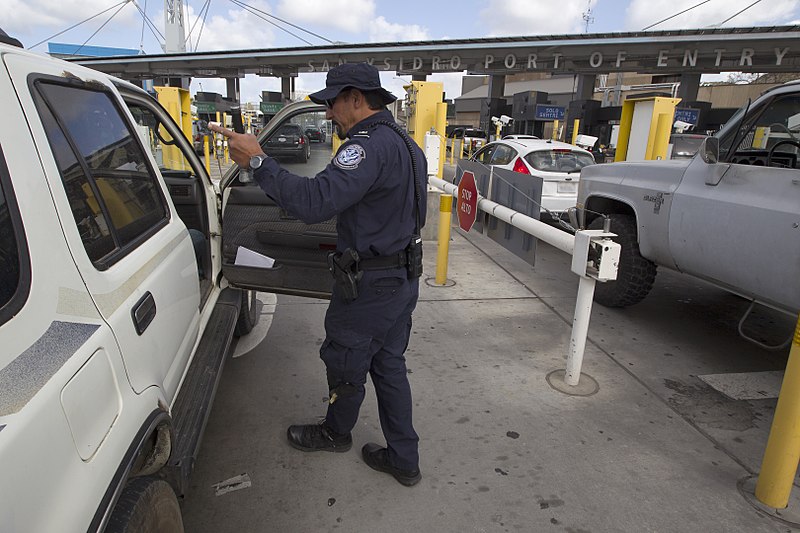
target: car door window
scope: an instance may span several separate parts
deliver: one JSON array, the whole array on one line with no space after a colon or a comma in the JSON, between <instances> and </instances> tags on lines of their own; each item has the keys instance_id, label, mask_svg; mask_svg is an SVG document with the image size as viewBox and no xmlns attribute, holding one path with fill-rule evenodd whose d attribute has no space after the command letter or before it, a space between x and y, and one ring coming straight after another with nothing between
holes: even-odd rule
<instances>
[{"instance_id":1,"label":"car door window","mask_svg":"<svg viewBox=\"0 0 800 533\"><path fill-rule=\"evenodd\" d=\"M75 220L88 256L100 270L107 268L168 221L169 211L140 143L109 94L104 91L43 82L36 84L43 103L39 107L39 113L56 160Z\"/></svg>"},{"instance_id":2,"label":"car door window","mask_svg":"<svg viewBox=\"0 0 800 533\"><path fill-rule=\"evenodd\" d=\"M514 149L509 146L505 145L498 145L491 156L490 165L507 165L516 157L517 153Z\"/></svg>"},{"instance_id":3,"label":"car door window","mask_svg":"<svg viewBox=\"0 0 800 533\"><path fill-rule=\"evenodd\" d=\"M485 164L490 164L493 154L495 150L496 146L488 146L478 151L473 157L474 160Z\"/></svg>"},{"instance_id":4,"label":"car door window","mask_svg":"<svg viewBox=\"0 0 800 533\"><path fill-rule=\"evenodd\" d=\"M20 309L28 291L28 285L30 278L27 248L15 199L11 190L10 179L1 148L0 151L0 324L4 323L13 316Z\"/></svg>"}]
</instances>

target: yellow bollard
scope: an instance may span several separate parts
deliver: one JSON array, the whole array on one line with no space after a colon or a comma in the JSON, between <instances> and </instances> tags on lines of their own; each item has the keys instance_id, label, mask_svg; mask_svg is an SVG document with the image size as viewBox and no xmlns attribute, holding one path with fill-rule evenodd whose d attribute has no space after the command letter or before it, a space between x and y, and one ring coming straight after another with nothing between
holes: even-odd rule
<instances>
[{"instance_id":1,"label":"yellow bollard","mask_svg":"<svg viewBox=\"0 0 800 533\"><path fill-rule=\"evenodd\" d=\"M782 509L787 507L794 479L800 459L800 316L797 323L769 437L755 491L756 498L765 505L777 509Z\"/></svg>"},{"instance_id":2,"label":"yellow bollard","mask_svg":"<svg viewBox=\"0 0 800 533\"><path fill-rule=\"evenodd\" d=\"M452 206L453 196L447 193L440 195L440 213L438 233L438 241L437 264L435 282L439 285L445 285L447 278L447 266L449 251L450 228L452 217Z\"/></svg>"},{"instance_id":3,"label":"yellow bollard","mask_svg":"<svg viewBox=\"0 0 800 533\"><path fill-rule=\"evenodd\" d=\"M575 144L579 129L580 123L580 119L574 119L572 136L571 143L571 144Z\"/></svg>"},{"instance_id":4,"label":"yellow bollard","mask_svg":"<svg viewBox=\"0 0 800 533\"><path fill-rule=\"evenodd\" d=\"M558 135L559 121L554 119L553 124L553 129L552 134L551 136L552 140L558 140Z\"/></svg>"},{"instance_id":5,"label":"yellow bollard","mask_svg":"<svg viewBox=\"0 0 800 533\"><path fill-rule=\"evenodd\" d=\"M205 167L210 177L210 158L209 139L209 135L203 135Z\"/></svg>"}]
</instances>

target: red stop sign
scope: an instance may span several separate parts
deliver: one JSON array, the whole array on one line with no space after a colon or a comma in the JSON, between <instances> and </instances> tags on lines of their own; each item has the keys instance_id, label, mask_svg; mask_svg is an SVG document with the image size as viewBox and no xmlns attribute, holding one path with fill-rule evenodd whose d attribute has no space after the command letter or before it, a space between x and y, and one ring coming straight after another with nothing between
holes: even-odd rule
<instances>
[{"instance_id":1,"label":"red stop sign","mask_svg":"<svg viewBox=\"0 0 800 533\"><path fill-rule=\"evenodd\" d=\"M478 193L473 172L465 171L458 186L457 213L461 229L465 231L469 231L475 222L477 214Z\"/></svg>"}]
</instances>

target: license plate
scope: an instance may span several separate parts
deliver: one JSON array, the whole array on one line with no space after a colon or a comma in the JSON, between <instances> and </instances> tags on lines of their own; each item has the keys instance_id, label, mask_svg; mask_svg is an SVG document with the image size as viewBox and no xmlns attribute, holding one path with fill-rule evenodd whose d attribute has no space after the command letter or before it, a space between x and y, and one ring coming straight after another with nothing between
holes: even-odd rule
<instances>
[{"instance_id":1,"label":"license plate","mask_svg":"<svg viewBox=\"0 0 800 533\"><path fill-rule=\"evenodd\" d=\"M560 194L572 194L577 193L578 186L577 182L567 182L563 183L557 183L557 192Z\"/></svg>"},{"instance_id":2,"label":"license plate","mask_svg":"<svg viewBox=\"0 0 800 533\"><path fill-rule=\"evenodd\" d=\"M280 142L286 142L286 138L284 137L279 137L278 140Z\"/></svg>"}]
</instances>

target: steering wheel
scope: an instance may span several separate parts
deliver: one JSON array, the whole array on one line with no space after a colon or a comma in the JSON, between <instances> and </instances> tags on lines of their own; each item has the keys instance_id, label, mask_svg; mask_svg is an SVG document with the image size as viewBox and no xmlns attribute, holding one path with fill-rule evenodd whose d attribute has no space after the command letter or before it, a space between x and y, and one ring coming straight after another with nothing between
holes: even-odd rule
<instances>
[{"instance_id":1,"label":"steering wheel","mask_svg":"<svg viewBox=\"0 0 800 533\"><path fill-rule=\"evenodd\" d=\"M775 152L778 147L782 145L787 144L795 146L800 151L800 141L785 139L776 143L769 151L766 162L766 166L768 167L772 166L772 159ZM796 157L795 159L795 165L796 163ZM795 168L794 166L789 168Z\"/></svg>"},{"instance_id":2,"label":"steering wheel","mask_svg":"<svg viewBox=\"0 0 800 533\"><path fill-rule=\"evenodd\" d=\"M776 128L782 130L790 136L792 140L797 140L797 138L791 130L785 125L781 123L773 123L769 125L770 130L771 129Z\"/></svg>"}]
</instances>

